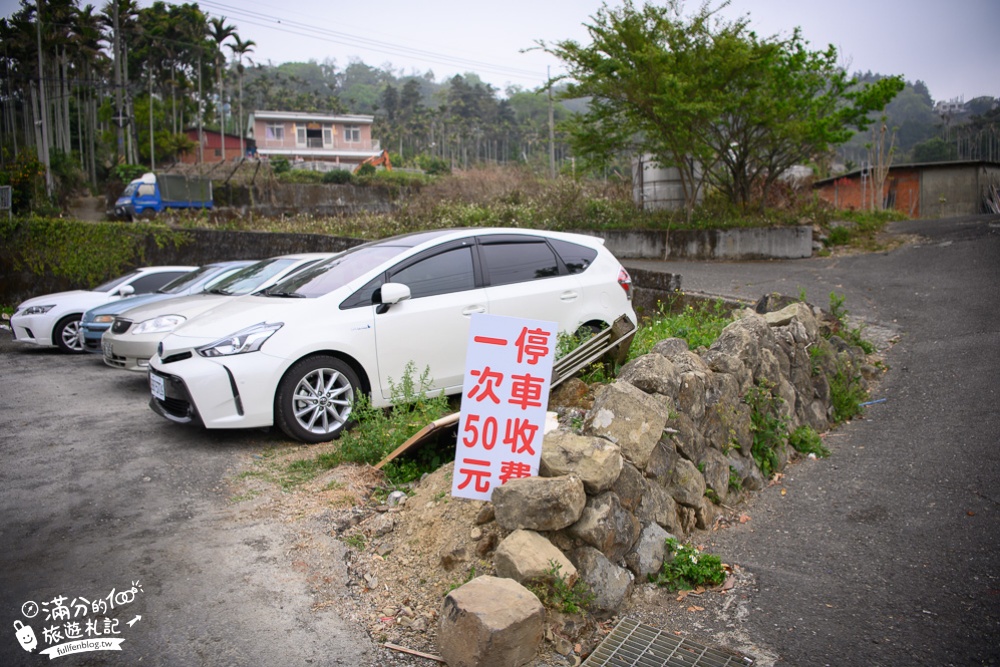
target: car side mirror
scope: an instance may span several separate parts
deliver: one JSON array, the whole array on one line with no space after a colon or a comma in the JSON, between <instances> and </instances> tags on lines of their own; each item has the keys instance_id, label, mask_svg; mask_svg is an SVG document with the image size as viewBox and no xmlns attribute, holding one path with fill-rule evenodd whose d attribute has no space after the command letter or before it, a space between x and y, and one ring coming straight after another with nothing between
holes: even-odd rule
<instances>
[{"instance_id":1,"label":"car side mirror","mask_svg":"<svg viewBox=\"0 0 1000 667\"><path fill-rule=\"evenodd\" d=\"M117 291L121 297L126 297L130 296L135 293L135 288L131 285L124 285L119 287Z\"/></svg>"},{"instance_id":2,"label":"car side mirror","mask_svg":"<svg viewBox=\"0 0 1000 667\"><path fill-rule=\"evenodd\" d=\"M376 310L377 314L382 314L388 311L390 306L411 298L411 293L410 288L406 285L398 283L384 283L380 289L380 302Z\"/></svg>"}]
</instances>

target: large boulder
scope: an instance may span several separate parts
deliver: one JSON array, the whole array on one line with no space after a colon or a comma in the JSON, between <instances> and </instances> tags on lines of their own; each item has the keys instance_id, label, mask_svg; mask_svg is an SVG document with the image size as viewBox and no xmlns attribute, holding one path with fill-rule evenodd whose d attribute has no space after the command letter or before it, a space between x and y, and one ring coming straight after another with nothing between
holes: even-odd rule
<instances>
[{"instance_id":1,"label":"large boulder","mask_svg":"<svg viewBox=\"0 0 1000 667\"><path fill-rule=\"evenodd\" d=\"M574 474L582 481L587 494L594 495L607 490L616 481L625 463L619 446L603 438L592 436L577 435L568 431L558 430L546 434L544 438L539 473L545 477L556 477Z\"/></svg>"},{"instance_id":2,"label":"large boulder","mask_svg":"<svg viewBox=\"0 0 1000 667\"><path fill-rule=\"evenodd\" d=\"M706 488L705 479L694 463L679 457L675 462L673 471L669 478L667 489L678 503L690 507L699 507L704 497Z\"/></svg>"},{"instance_id":3,"label":"large boulder","mask_svg":"<svg viewBox=\"0 0 1000 667\"><path fill-rule=\"evenodd\" d=\"M599 619L605 619L614 616L630 595L634 585L634 578L628 570L613 563L600 551L591 547L582 547L571 552L569 556L576 566L582 580L587 586L594 597L587 609Z\"/></svg>"},{"instance_id":4,"label":"large boulder","mask_svg":"<svg viewBox=\"0 0 1000 667\"><path fill-rule=\"evenodd\" d=\"M625 364L618 374L618 379L633 385L647 393L658 394L673 398L677 396L680 385L680 375L675 365L663 355L652 353L640 356Z\"/></svg>"},{"instance_id":5,"label":"large boulder","mask_svg":"<svg viewBox=\"0 0 1000 667\"><path fill-rule=\"evenodd\" d=\"M543 536L533 531L525 530L515 530L501 542L494 555L493 561L496 572L499 576L512 579L520 583L526 583L543 581L550 582L554 580L554 568L558 565L558 575L565 579L571 586L577 577L576 568L562 552Z\"/></svg>"},{"instance_id":6,"label":"large boulder","mask_svg":"<svg viewBox=\"0 0 1000 667\"><path fill-rule=\"evenodd\" d=\"M695 421L699 421L704 415L706 403L706 389L708 373L692 371L682 373L680 377L680 387L677 400L677 409Z\"/></svg>"},{"instance_id":7,"label":"large boulder","mask_svg":"<svg viewBox=\"0 0 1000 667\"><path fill-rule=\"evenodd\" d=\"M607 492L589 498L579 520L567 529L567 533L574 538L601 551L606 557L615 562L619 562L632 547L638 538L640 527L639 522L633 514L623 507L617 495L612 492Z\"/></svg>"},{"instance_id":8,"label":"large boulder","mask_svg":"<svg viewBox=\"0 0 1000 667\"><path fill-rule=\"evenodd\" d=\"M558 530L574 523L580 518L586 503L586 494L582 480L574 475L550 478L534 477L514 479L494 489L491 496L497 523L506 530L527 529L541 531Z\"/></svg>"},{"instance_id":9,"label":"large boulder","mask_svg":"<svg viewBox=\"0 0 1000 667\"><path fill-rule=\"evenodd\" d=\"M437 642L439 653L449 667L518 667L531 663L543 638L545 610L536 596L522 585L510 579L487 576L482 575L446 595L441 614Z\"/></svg>"},{"instance_id":10,"label":"large boulder","mask_svg":"<svg viewBox=\"0 0 1000 667\"><path fill-rule=\"evenodd\" d=\"M683 534L678 515L678 506L666 489L658 484L651 483L637 510L637 518L644 524L655 523L671 533L676 534Z\"/></svg>"},{"instance_id":11,"label":"large boulder","mask_svg":"<svg viewBox=\"0 0 1000 667\"><path fill-rule=\"evenodd\" d=\"M668 406L665 399L659 399L621 380L616 381L601 388L596 395L594 405L584 421L584 433L606 438L619 445L623 456L640 469L644 469L653 448L660 437L667 419Z\"/></svg>"},{"instance_id":12,"label":"large boulder","mask_svg":"<svg viewBox=\"0 0 1000 667\"><path fill-rule=\"evenodd\" d=\"M684 413L675 413L666 425L666 431L678 451L687 458L691 460L698 460L709 445L705 438L704 429L699 427L690 416ZM651 463L647 465L647 470L656 469L652 461L657 454L654 448L654 452L651 456Z\"/></svg>"},{"instance_id":13,"label":"large boulder","mask_svg":"<svg viewBox=\"0 0 1000 667\"><path fill-rule=\"evenodd\" d=\"M808 304L801 302L795 302L778 311L766 313L763 316L768 325L772 327L787 326L795 320L803 326L806 335L811 341L817 337L819 329L819 322Z\"/></svg>"},{"instance_id":14,"label":"large boulder","mask_svg":"<svg viewBox=\"0 0 1000 667\"><path fill-rule=\"evenodd\" d=\"M730 472L729 461L726 455L716 449L709 449L699 464L707 488L714 492L719 502L725 502L729 493Z\"/></svg>"},{"instance_id":15,"label":"large boulder","mask_svg":"<svg viewBox=\"0 0 1000 667\"><path fill-rule=\"evenodd\" d=\"M639 539L631 552L627 554L625 559L627 567L638 578L644 581L648 579L649 575L660 571L667 554L666 541L672 535L656 523L650 523L642 529Z\"/></svg>"},{"instance_id":16,"label":"large boulder","mask_svg":"<svg viewBox=\"0 0 1000 667\"><path fill-rule=\"evenodd\" d=\"M640 471L630 463L626 462L619 476L610 489L618 496L623 507L634 514L647 490L648 484Z\"/></svg>"}]
</instances>

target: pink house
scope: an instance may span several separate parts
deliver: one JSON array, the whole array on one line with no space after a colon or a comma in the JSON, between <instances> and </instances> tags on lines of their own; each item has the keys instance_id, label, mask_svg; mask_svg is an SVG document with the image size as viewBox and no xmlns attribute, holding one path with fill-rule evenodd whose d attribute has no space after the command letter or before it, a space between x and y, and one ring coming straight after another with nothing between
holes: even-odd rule
<instances>
[{"instance_id":1,"label":"pink house","mask_svg":"<svg viewBox=\"0 0 1000 667\"><path fill-rule=\"evenodd\" d=\"M314 113L257 110L250 113L248 124L248 138L254 140L258 157L264 158L282 157L294 161L325 162L336 164L335 168L352 169L366 159L381 154L380 142L372 139L373 116L361 115L330 115Z\"/></svg>"}]
</instances>

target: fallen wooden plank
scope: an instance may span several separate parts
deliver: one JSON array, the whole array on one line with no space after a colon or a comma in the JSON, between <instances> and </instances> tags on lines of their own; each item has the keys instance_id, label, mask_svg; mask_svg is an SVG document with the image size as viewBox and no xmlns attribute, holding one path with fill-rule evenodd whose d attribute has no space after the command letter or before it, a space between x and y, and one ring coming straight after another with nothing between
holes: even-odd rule
<instances>
[{"instance_id":1,"label":"fallen wooden plank","mask_svg":"<svg viewBox=\"0 0 1000 667\"><path fill-rule=\"evenodd\" d=\"M411 649L387 642L383 645L390 649L437 661L442 663L446 662L441 657Z\"/></svg>"},{"instance_id":2,"label":"fallen wooden plank","mask_svg":"<svg viewBox=\"0 0 1000 667\"><path fill-rule=\"evenodd\" d=\"M389 454L374 467L379 470L387 463L391 461L406 451L413 446L423 441L432 435L445 428L455 425L459 421L460 413L456 412L436 420L427 425L411 437Z\"/></svg>"}]
</instances>

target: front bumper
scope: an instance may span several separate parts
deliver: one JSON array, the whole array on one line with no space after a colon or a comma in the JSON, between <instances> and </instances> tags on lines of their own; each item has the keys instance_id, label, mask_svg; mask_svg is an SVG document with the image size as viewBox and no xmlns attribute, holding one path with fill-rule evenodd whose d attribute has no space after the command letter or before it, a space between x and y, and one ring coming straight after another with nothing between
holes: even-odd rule
<instances>
[{"instance_id":1,"label":"front bumper","mask_svg":"<svg viewBox=\"0 0 1000 667\"><path fill-rule=\"evenodd\" d=\"M102 353L101 338L105 332L110 328L110 324L101 324L90 322L82 322L79 333L79 339L85 351L98 354Z\"/></svg>"},{"instance_id":2,"label":"front bumper","mask_svg":"<svg viewBox=\"0 0 1000 667\"><path fill-rule=\"evenodd\" d=\"M145 373L148 369L150 360L156 352L158 344L165 334L135 335L126 333L119 335L106 334L102 337L101 344L105 363L109 366L124 370Z\"/></svg>"},{"instance_id":3,"label":"front bumper","mask_svg":"<svg viewBox=\"0 0 1000 667\"><path fill-rule=\"evenodd\" d=\"M51 338L51 332L53 324L52 318L45 315L13 315L10 321L10 327L15 341L49 347L53 345Z\"/></svg>"},{"instance_id":4,"label":"front bumper","mask_svg":"<svg viewBox=\"0 0 1000 667\"><path fill-rule=\"evenodd\" d=\"M284 370L279 359L255 353L208 360L192 352L186 352L163 360L155 356L150 360L148 373L163 379L164 398L152 396L150 404L153 410L165 418L178 423L198 423L209 429L270 427L273 423L273 408L276 386Z\"/></svg>"}]
</instances>

